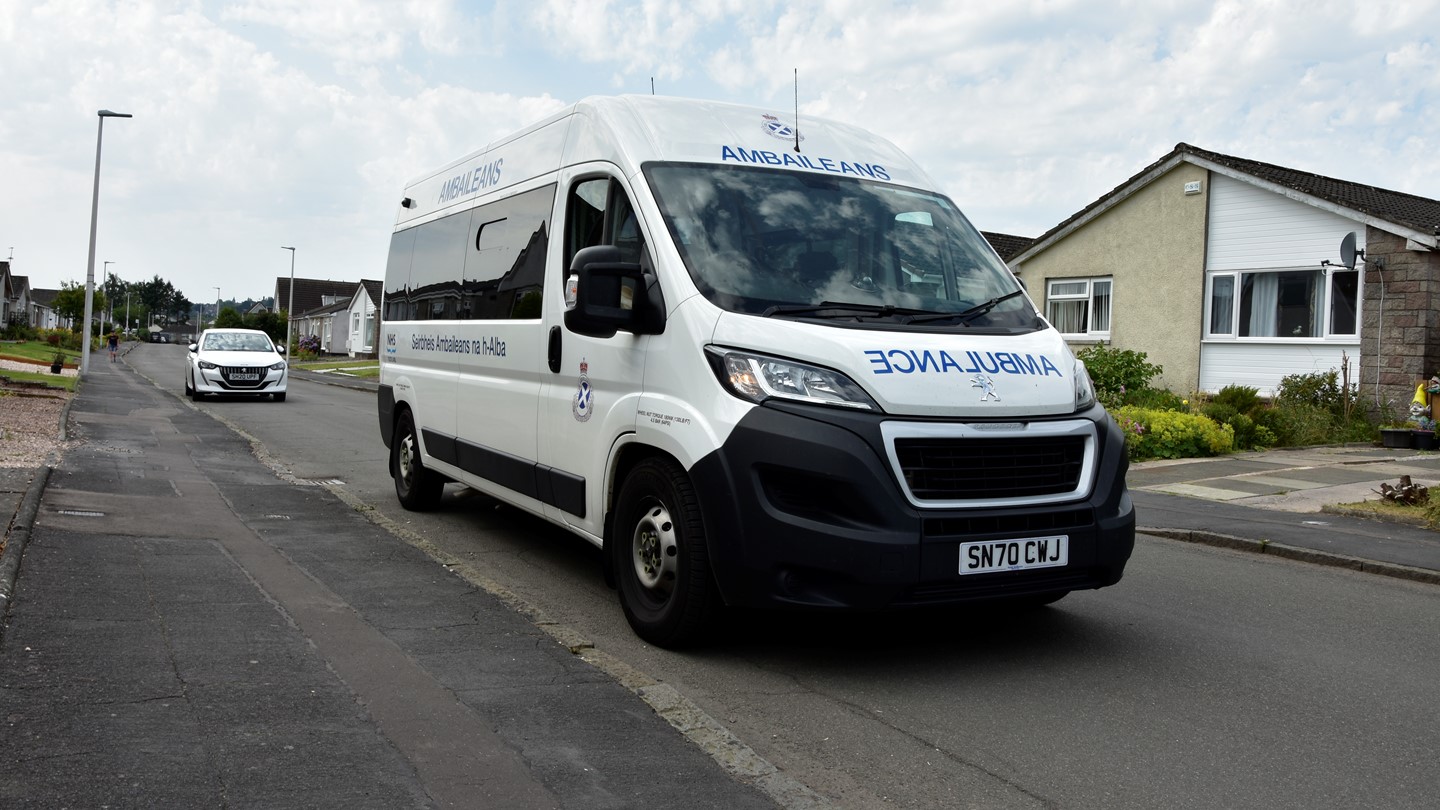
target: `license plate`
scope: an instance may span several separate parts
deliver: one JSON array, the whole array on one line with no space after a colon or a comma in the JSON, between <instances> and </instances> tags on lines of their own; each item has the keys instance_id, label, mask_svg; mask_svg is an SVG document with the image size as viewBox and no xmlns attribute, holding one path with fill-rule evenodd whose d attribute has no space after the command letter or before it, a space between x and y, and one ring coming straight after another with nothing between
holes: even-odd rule
<instances>
[{"instance_id":1,"label":"license plate","mask_svg":"<svg viewBox=\"0 0 1440 810\"><path fill-rule=\"evenodd\" d=\"M1032 569L1063 566L1068 563L1068 535L1018 539L963 543L959 547L959 575Z\"/></svg>"},{"instance_id":2,"label":"license plate","mask_svg":"<svg viewBox=\"0 0 1440 810\"><path fill-rule=\"evenodd\" d=\"M233 373L228 376L233 381L257 381L259 377L258 373L248 372L242 373Z\"/></svg>"}]
</instances>

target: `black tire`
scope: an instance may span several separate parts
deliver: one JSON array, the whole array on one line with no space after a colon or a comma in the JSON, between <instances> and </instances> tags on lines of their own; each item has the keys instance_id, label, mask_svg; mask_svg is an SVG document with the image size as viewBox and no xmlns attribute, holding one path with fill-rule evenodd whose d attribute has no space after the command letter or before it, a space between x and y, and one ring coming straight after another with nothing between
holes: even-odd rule
<instances>
[{"instance_id":1,"label":"black tire","mask_svg":"<svg viewBox=\"0 0 1440 810\"><path fill-rule=\"evenodd\" d=\"M284 392L272 393L272 398L274 402L284 402L286 399L286 393Z\"/></svg>"},{"instance_id":2,"label":"black tire","mask_svg":"<svg viewBox=\"0 0 1440 810\"><path fill-rule=\"evenodd\" d=\"M432 509L439 503L445 482L444 478L425 468L421 460L418 442L412 416L406 411L400 415L392 442L390 467L398 500L405 509L413 511L426 511Z\"/></svg>"},{"instance_id":3,"label":"black tire","mask_svg":"<svg viewBox=\"0 0 1440 810\"><path fill-rule=\"evenodd\" d=\"M187 398L193 398L194 390L190 382L190 379L187 372L184 382L184 396Z\"/></svg>"},{"instance_id":4,"label":"black tire","mask_svg":"<svg viewBox=\"0 0 1440 810\"><path fill-rule=\"evenodd\" d=\"M694 489L684 471L668 459L657 457L641 461L627 476L618 494L613 530L608 547L624 613L634 632L641 638L660 647L678 647L698 637L718 600L709 564L703 521Z\"/></svg>"}]
</instances>

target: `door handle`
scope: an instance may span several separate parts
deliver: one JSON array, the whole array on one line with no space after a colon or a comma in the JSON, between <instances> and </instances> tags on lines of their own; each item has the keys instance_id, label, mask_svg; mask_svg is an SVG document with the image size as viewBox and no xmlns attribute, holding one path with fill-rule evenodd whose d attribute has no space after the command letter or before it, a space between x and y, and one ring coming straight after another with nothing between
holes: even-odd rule
<instances>
[{"instance_id":1,"label":"door handle","mask_svg":"<svg viewBox=\"0 0 1440 810\"><path fill-rule=\"evenodd\" d=\"M558 373L561 368L561 330L559 326L553 326L549 332L548 349L548 361L549 369L554 373Z\"/></svg>"}]
</instances>

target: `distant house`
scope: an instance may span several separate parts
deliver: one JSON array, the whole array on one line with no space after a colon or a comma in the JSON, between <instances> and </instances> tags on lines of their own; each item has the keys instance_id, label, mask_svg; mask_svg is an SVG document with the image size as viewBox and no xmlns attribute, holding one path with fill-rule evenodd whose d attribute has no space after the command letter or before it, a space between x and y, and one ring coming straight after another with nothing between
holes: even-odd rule
<instances>
[{"instance_id":1,"label":"distant house","mask_svg":"<svg viewBox=\"0 0 1440 810\"><path fill-rule=\"evenodd\" d=\"M378 312L384 283L377 280L362 280L355 290L350 300L348 311L349 330L348 353L351 357L371 357L376 355L377 350L375 344L378 334Z\"/></svg>"},{"instance_id":2,"label":"distant house","mask_svg":"<svg viewBox=\"0 0 1440 810\"><path fill-rule=\"evenodd\" d=\"M291 280L287 275L276 279L274 302L276 312L286 312L296 337L307 334L321 335L319 331L307 331L301 328L299 319L305 315L333 305L343 299L348 299L355 289L356 281L338 281L298 278L293 279L294 299L293 306L290 300Z\"/></svg>"},{"instance_id":3,"label":"distant house","mask_svg":"<svg viewBox=\"0 0 1440 810\"><path fill-rule=\"evenodd\" d=\"M0 261L0 330L9 324L11 311L12 281L9 261Z\"/></svg>"},{"instance_id":4,"label":"distant house","mask_svg":"<svg viewBox=\"0 0 1440 810\"><path fill-rule=\"evenodd\" d=\"M266 314L270 311L263 303L255 303L243 314L247 316Z\"/></svg>"},{"instance_id":5,"label":"distant house","mask_svg":"<svg viewBox=\"0 0 1440 810\"><path fill-rule=\"evenodd\" d=\"M1141 351L1165 369L1157 383L1177 392L1214 391L1234 383L1272 394L1284 375L1337 370L1348 360L1350 379L1379 407L1392 400L1408 404L1416 382L1440 371L1440 250L1440 201L1216 153L1182 144L1007 259L1051 322L1077 348L1097 343ZM1340 264L1342 240L1352 232L1361 257L1353 270Z\"/></svg>"},{"instance_id":6,"label":"distant house","mask_svg":"<svg viewBox=\"0 0 1440 810\"><path fill-rule=\"evenodd\" d=\"M32 298L28 276L12 275L10 277L10 291L8 296L9 304L5 323L16 322L33 327Z\"/></svg>"},{"instance_id":7,"label":"distant house","mask_svg":"<svg viewBox=\"0 0 1440 810\"><path fill-rule=\"evenodd\" d=\"M323 306L299 314L294 320L297 340L304 336L317 336L320 341L320 352L326 354L345 354L348 335L346 327L346 314L349 308L349 298L345 296L322 296Z\"/></svg>"},{"instance_id":8,"label":"distant house","mask_svg":"<svg viewBox=\"0 0 1440 810\"><path fill-rule=\"evenodd\" d=\"M30 293L32 318L31 322L34 327L44 329L70 328L69 318L63 318L53 307L54 301L61 291L56 289L31 288Z\"/></svg>"}]
</instances>

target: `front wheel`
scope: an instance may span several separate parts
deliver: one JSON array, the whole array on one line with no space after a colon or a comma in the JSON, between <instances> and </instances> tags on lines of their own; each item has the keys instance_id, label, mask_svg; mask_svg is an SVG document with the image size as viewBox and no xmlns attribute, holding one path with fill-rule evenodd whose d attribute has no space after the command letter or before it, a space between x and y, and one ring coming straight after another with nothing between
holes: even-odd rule
<instances>
[{"instance_id":1,"label":"front wheel","mask_svg":"<svg viewBox=\"0 0 1440 810\"><path fill-rule=\"evenodd\" d=\"M274 402L284 402L286 399L286 393L284 392L272 393L272 398Z\"/></svg>"},{"instance_id":2,"label":"front wheel","mask_svg":"<svg viewBox=\"0 0 1440 810\"><path fill-rule=\"evenodd\" d=\"M612 535L608 544L624 614L636 635L660 647L679 646L699 635L717 598L709 564L703 522L694 489L684 471L670 460L656 457L641 461L627 476L619 492Z\"/></svg>"},{"instance_id":3,"label":"front wheel","mask_svg":"<svg viewBox=\"0 0 1440 810\"><path fill-rule=\"evenodd\" d=\"M391 470L398 500L404 508L413 511L425 511L434 508L439 502L444 486L444 479L423 466L412 416L407 411L399 417L391 448Z\"/></svg>"}]
</instances>

